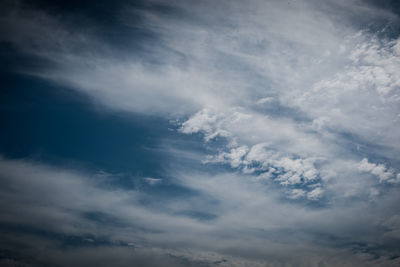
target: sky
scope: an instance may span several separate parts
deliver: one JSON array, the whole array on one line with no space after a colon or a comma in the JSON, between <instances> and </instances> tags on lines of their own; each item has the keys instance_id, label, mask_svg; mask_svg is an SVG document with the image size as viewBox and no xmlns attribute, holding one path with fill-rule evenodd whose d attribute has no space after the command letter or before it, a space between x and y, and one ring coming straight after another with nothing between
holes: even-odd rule
<instances>
[{"instance_id":1,"label":"sky","mask_svg":"<svg viewBox=\"0 0 400 267\"><path fill-rule=\"evenodd\" d=\"M400 4L394 0L230 0L57 1L43 0L4 0L0 5L0 266L259 266L400 266Z\"/></svg>"}]
</instances>

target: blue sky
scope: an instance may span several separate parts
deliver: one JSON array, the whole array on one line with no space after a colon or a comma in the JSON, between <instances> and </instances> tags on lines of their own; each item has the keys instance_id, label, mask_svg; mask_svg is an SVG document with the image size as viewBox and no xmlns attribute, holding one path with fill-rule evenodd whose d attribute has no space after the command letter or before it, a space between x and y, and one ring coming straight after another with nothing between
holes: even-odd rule
<instances>
[{"instance_id":1,"label":"blue sky","mask_svg":"<svg viewBox=\"0 0 400 267\"><path fill-rule=\"evenodd\" d=\"M329 0L251 1L148 1L4 1L0 6L0 95L0 266L365 266L398 266L400 262L400 139L400 65L399 6L396 1Z\"/></svg>"}]
</instances>

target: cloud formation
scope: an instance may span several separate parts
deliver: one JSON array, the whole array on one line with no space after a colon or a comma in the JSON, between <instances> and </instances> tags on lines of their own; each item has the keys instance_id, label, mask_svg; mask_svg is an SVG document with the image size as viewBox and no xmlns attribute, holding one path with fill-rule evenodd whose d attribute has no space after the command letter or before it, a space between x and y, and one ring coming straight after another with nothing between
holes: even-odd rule
<instances>
[{"instance_id":1,"label":"cloud formation","mask_svg":"<svg viewBox=\"0 0 400 267\"><path fill-rule=\"evenodd\" d=\"M106 180L114 176L79 172L35 162L2 158L0 162L2 223L9 228L13 225L21 225L23 238L15 238L5 230L2 234L6 239L4 250L16 241L28 247L28 255L37 255L34 243L51 246L51 256L46 259L39 253L38 263L52 264L79 255L84 259L92 260L91 254L101 250L106 261L120 255L121 265L127 265L131 260L149 266L187 265L258 266L395 266L399 264L399 239L398 196L400 171L400 38L387 29L399 23L397 14L363 1L237 1L203 1L197 2L152 0L140 7L122 1L116 29L124 28L128 43L124 48L111 41L104 41L110 36L89 24L78 28L68 16L58 16L45 10L29 7L23 2L8 5L0 20L0 41L43 64L34 68L18 66L16 71L82 92L105 109L157 116L170 121L175 136L189 138L203 145L207 155L183 145L178 149L169 143L171 159L163 177L142 177L143 186L154 189L172 185L192 193L174 198L134 189L109 187ZM58 246L72 236L83 249L61 253ZM22 260L18 256L4 260L11 265L15 259ZM143 31L149 38L137 38Z\"/></svg>"},{"instance_id":2,"label":"cloud formation","mask_svg":"<svg viewBox=\"0 0 400 267\"><path fill-rule=\"evenodd\" d=\"M398 240L398 229L393 209L398 200L397 192L389 192L374 208L362 202L354 202L349 206L333 206L322 209L307 208L300 203L281 202L279 193L271 187L261 187L248 176L239 176L233 172L211 176L207 173L182 171L175 172L175 182L198 193L183 198L173 199L152 196L150 203L142 200L149 199L144 191L110 188L105 180L113 178L73 172L24 160L14 160L0 159L2 188L0 194L5 204L1 206L2 215L2 248L7 250L23 246L31 260L21 258L17 250L8 261L31 264L50 264L61 261L66 266L73 262L79 266L98 261L105 266L109 261L117 260L121 266L142 262L146 266L212 265L217 263L223 266L254 266L290 264L300 266L307 266L320 264L337 265L395 266L399 262L388 259L398 251L395 247L381 251L379 247L388 245L387 240ZM315 189L308 193L309 198L318 197L321 189ZM37 244L47 244L46 256ZM320 239L329 234L333 239ZM98 253L102 254L100 258L90 256ZM216 214L206 218L204 214ZM383 240L375 239L378 234ZM360 215L356 217L350 215L356 213ZM65 247L71 247L64 252Z\"/></svg>"}]
</instances>

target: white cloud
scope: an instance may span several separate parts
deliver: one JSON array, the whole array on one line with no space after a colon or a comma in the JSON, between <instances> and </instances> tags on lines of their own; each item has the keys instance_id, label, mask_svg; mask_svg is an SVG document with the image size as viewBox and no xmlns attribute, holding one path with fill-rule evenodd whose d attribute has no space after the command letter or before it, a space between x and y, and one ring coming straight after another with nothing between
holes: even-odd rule
<instances>
[{"instance_id":1,"label":"white cloud","mask_svg":"<svg viewBox=\"0 0 400 267\"><path fill-rule=\"evenodd\" d=\"M270 103L275 101L276 100L272 97L265 97L263 98L262 98L258 100L257 101L256 103L260 105L262 105Z\"/></svg>"},{"instance_id":2,"label":"white cloud","mask_svg":"<svg viewBox=\"0 0 400 267\"><path fill-rule=\"evenodd\" d=\"M190 134L194 133L203 132L205 141L209 141L219 136L223 137L227 137L231 134L223 128L225 125L230 123L233 118L231 116L235 117L240 113L234 113L233 115L225 117L225 114L217 114L212 112L208 109L203 109L197 113L188 120L183 123L180 129L181 133Z\"/></svg>"},{"instance_id":3,"label":"white cloud","mask_svg":"<svg viewBox=\"0 0 400 267\"><path fill-rule=\"evenodd\" d=\"M289 194L289 198L294 199L302 198L303 197L306 195L306 191L305 191L301 189L294 189L292 190L291 190Z\"/></svg>"},{"instance_id":4,"label":"white cloud","mask_svg":"<svg viewBox=\"0 0 400 267\"><path fill-rule=\"evenodd\" d=\"M307 193L307 197L312 200L315 200L321 197L324 191L324 190L319 187L316 188L311 191Z\"/></svg>"},{"instance_id":5,"label":"white cloud","mask_svg":"<svg viewBox=\"0 0 400 267\"><path fill-rule=\"evenodd\" d=\"M233 148L228 152L222 152L217 155L213 157L208 157L208 159L203 162L207 163L211 162L218 163L228 163L230 164L232 168L237 168L243 164L243 159L246 155L248 151L248 147L246 146L243 146L239 147Z\"/></svg>"},{"instance_id":6,"label":"white cloud","mask_svg":"<svg viewBox=\"0 0 400 267\"><path fill-rule=\"evenodd\" d=\"M158 185L162 183L162 179L157 178L153 178L147 177L143 179L150 185L153 186Z\"/></svg>"},{"instance_id":7,"label":"white cloud","mask_svg":"<svg viewBox=\"0 0 400 267\"><path fill-rule=\"evenodd\" d=\"M397 174L397 177L393 169L389 169L383 164L378 164L370 163L367 158L364 158L359 164L358 168L360 171L372 173L374 175L378 177L380 182L396 183L400 183L399 177L400 173Z\"/></svg>"},{"instance_id":8,"label":"white cloud","mask_svg":"<svg viewBox=\"0 0 400 267\"><path fill-rule=\"evenodd\" d=\"M395 48L399 40L392 41L378 38L369 34L360 33L355 39L361 39L356 41L352 39L348 42L355 42L349 56L349 62L343 65L332 77L328 77L316 82L310 90L294 90L286 100L289 105L293 105L302 110L314 118L318 129L322 122L329 122L329 127L355 134L367 141L386 146L393 146L398 150L399 143L396 138L400 133L399 121L398 117L400 104L400 78L399 74L400 66L400 60Z\"/></svg>"},{"instance_id":9,"label":"white cloud","mask_svg":"<svg viewBox=\"0 0 400 267\"><path fill-rule=\"evenodd\" d=\"M184 133L195 133L199 132L204 133L205 140L209 141L221 132L228 134L218 136L224 136L228 141L227 151L223 151L213 156L209 156L205 163L223 163L228 164L233 168L238 168L245 174L258 173L258 179L270 178L283 185L309 184L318 182L319 172L314 165L320 158L310 156L319 152L319 147L318 140L314 140L300 128L296 130L296 125L283 120L272 119L255 113L243 113L243 111L235 109L228 113L218 113L218 116L213 113L209 110L199 112L183 123L180 131ZM305 142L309 142L309 151L305 151L303 146ZM297 155L301 153L305 154L302 158ZM256 143L259 141L267 141L263 143ZM274 127L267 127L272 123ZM313 143L315 144L317 151L313 147ZM296 143L301 147L297 148ZM321 149L321 152L327 153Z\"/></svg>"}]
</instances>

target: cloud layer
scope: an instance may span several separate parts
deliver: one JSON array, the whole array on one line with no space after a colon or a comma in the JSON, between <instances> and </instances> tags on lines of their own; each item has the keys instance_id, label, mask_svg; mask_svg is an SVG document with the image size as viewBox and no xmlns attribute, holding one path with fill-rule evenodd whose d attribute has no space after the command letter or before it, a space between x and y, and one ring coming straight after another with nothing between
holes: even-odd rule
<instances>
[{"instance_id":1,"label":"cloud layer","mask_svg":"<svg viewBox=\"0 0 400 267\"><path fill-rule=\"evenodd\" d=\"M98 261L89 255L101 253L105 267L108 261L118 260L122 266L141 261L145 264L161 266L184 266L186 261L194 266L203 264L211 265L216 263L225 266L289 265L304 266L323 264L338 266L373 265L395 266L399 262L389 259L398 252L396 247L389 246L398 239L398 221L393 213L398 199L396 192L390 191L371 207L368 203L355 201L350 205L337 205L320 209L305 207L300 203L282 202L278 192L271 187L261 187L248 176L240 176L230 173L211 176L207 173L182 171L174 174L175 182L198 193L183 198L171 199L148 195L140 190L128 190L109 187L107 182L112 176L82 174L27 161L2 159L0 163L2 171L1 175L2 220L3 251L24 246L23 251L14 252L14 260L34 264L70 264L69 257L75 257L77 266ZM319 193L314 190L308 194L310 198ZM24 261L19 254L33 258ZM355 213L360 214L356 218L351 215ZM40 248L46 246L46 251Z\"/></svg>"},{"instance_id":2,"label":"cloud layer","mask_svg":"<svg viewBox=\"0 0 400 267\"><path fill-rule=\"evenodd\" d=\"M191 193L172 197L168 194L153 194L139 189L115 188L107 182L114 174L86 173L23 159L15 160L4 158L0 160L1 204L4 244L1 249L7 250L14 244L28 248L23 254L35 259L25 260L17 254L2 261L12 266L13 261L34 264L88 264L101 250L104 266L118 257L122 266L134 262L151 266L223 265L227 266L396 266L400 263L398 194L400 179L400 38L389 29L399 24L397 14L362 1L233 1L169 2L159 0L137 6L121 1L116 30L123 29L127 44L122 48L106 34L90 23L78 28L72 17L56 15L43 9L30 7L23 2L8 4L0 21L0 41L40 64L36 67L18 66L14 71L61 85L85 94L107 110L158 116L170 121L176 138L188 138L204 147L207 154L163 140L171 157L163 177L141 177L142 186L155 190L171 184ZM64 250L72 240L80 247ZM50 255L44 256L43 247L50 247ZM81 262L67 261L80 256Z\"/></svg>"}]
</instances>

